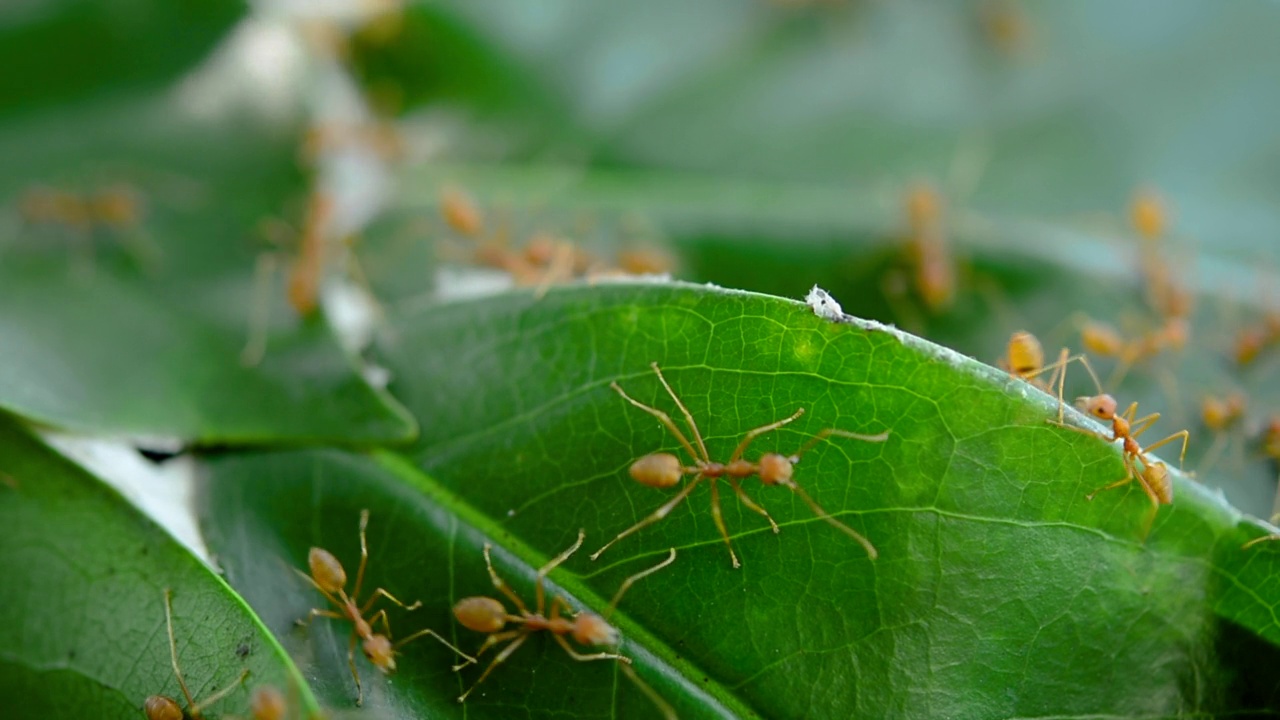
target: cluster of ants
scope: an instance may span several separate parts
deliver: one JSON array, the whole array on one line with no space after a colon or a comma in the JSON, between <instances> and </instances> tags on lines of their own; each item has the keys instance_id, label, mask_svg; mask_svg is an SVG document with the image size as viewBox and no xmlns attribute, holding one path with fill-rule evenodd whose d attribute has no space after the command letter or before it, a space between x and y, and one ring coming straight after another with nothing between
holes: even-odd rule
<instances>
[{"instance_id":1,"label":"cluster of ants","mask_svg":"<svg viewBox=\"0 0 1280 720\"><path fill-rule=\"evenodd\" d=\"M370 664L386 675L396 670L396 657L403 646L422 637L432 637L462 659L452 668L456 672L474 663L489 650L498 654L458 700L463 703L484 680L534 635L544 631L576 662L613 660L668 720L677 716L673 708L631 669L632 659L615 651L579 652L568 638L581 647L611 650L620 646L621 636L608 620L627 590L639 580L672 564L677 556L673 547L664 561L624 579L604 613L574 612L568 600L557 594L548 605L544 583L548 575L581 548L586 534L580 530L574 544L541 567L536 573L535 602L532 611L494 569L489 542L484 544L483 555L493 587L515 606L514 614L498 599L488 596L465 597L454 604L452 613L461 626L487 636L474 655L467 654L432 629L423 629L394 642L386 609L373 610L380 598L409 611L418 609L422 602L404 603L382 587L375 589L362 604L361 593L368 561L367 529L370 513L364 509L359 522L360 562L352 591L347 594L347 573L339 560L324 548L312 547L308 555L308 572L295 572L324 597L332 608L314 608L298 623L305 626L318 617L352 623L347 662L356 687L356 705L363 704L363 688L355 656L357 646ZM793 479L794 467L808 451L827 438L838 437L878 443L887 440L890 433L862 434L834 428L823 429L790 455L768 452L751 461L744 457L755 439L803 416L803 407L782 419L748 431L726 462L712 460L692 415L663 376L656 362L650 367L686 421L692 441L664 411L631 398L615 381L611 386L624 400L658 419L693 459L689 465L672 453L652 453L635 460L629 471L633 480L654 488L672 488L686 476L693 478L674 497L590 555L593 561L618 541L664 518L704 480L711 485L711 512L735 569L741 566L722 516L717 481L724 478L745 507L765 517L776 534L780 528L765 508L748 496L740 483L755 476L766 486L783 486L795 494L820 518L858 542L873 561L878 553L869 540L825 511ZM173 669L187 702L186 716L200 720L202 710L231 693L248 676L245 671L236 683L200 703L193 699L179 669L170 608L170 592L165 590L165 607ZM278 690L260 686L251 697L252 720L284 720L286 704ZM158 695L147 698L144 707L148 720L181 720L183 711L173 699Z\"/></svg>"},{"instance_id":2,"label":"cluster of ants","mask_svg":"<svg viewBox=\"0 0 1280 720\"><path fill-rule=\"evenodd\" d=\"M1137 403L1118 415L1115 398L1102 392L1103 387L1086 356L1114 359L1115 368L1105 385L1116 388L1134 366L1152 360L1163 353L1182 351L1190 341L1193 294L1181 284L1161 245L1169 234L1169 213L1159 193L1145 188L1135 191L1128 208L1129 226L1139 242L1138 257L1145 302L1155 320L1144 328L1122 333L1115 325L1078 314L1069 319L1079 333L1083 354L1071 357L1064 348L1057 362L1045 366L1043 349L1033 334L1015 332L999 365L1051 394L1055 376L1061 386L1067 363L1079 361L1088 369L1098 393L1076 401L1081 410L1112 426L1111 441L1123 441L1127 475L1118 485L1137 479L1155 504L1170 502L1172 491L1164 465L1147 457L1149 451L1181 436L1185 456L1188 433L1184 430L1143 450L1134 438L1150 427L1160 414L1135 419ZM902 257L911 279L911 288L925 309L935 314L948 310L956 299L957 265L949 246L943 197L931 184L917 183L906 192L903 210L906 228ZM1246 406L1244 395L1235 391L1224 396L1208 395L1201 400L1200 417L1202 425L1215 435L1215 442L1199 464L1202 469L1211 465L1224 449L1228 431L1245 420ZM1280 312L1269 311L1258 321L1238 331L1230 355L1239 368L1253 363L1264 350L1280 345ZM1275 415L1264 426L1258 443L1264 456L1280 462L1280 415ZM1040 375L1050 371L1056 374L1046 381ZM1057 392L1062 407L1062 387Z\"/></svg>"}]
</instances>

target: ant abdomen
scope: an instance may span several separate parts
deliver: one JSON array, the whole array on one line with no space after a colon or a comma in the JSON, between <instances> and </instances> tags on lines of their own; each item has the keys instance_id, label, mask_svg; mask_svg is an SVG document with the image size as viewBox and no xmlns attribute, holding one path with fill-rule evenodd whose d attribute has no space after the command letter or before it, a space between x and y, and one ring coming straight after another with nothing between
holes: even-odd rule
<instances>
[{"instance_id":1,"label":"ant abdomen","mask_svg":"<svg viewBox=\"0 0 1280 720\"><path fill-rule=\"evenodd\" d=\"M506 623L507 613L505 607L498 601L489 597L469 597L461 599L454 605L453 611L456 618L464 627L477 632L486 633L493 633L502 629Z\"/></svg>"},{"instance_id":2,"label":"ant abdomen","mask_svg":"<svg viewBox=\"0 0 1280 720\"><path fill-rule=\"evenodd\" d=\"M175 701L165 696L154 695L148 697L144 703L144 712L148 720L183 720L183 712Z\"/></svg>"},{"instance_id":3,"label":"ant abdomen","mask_svg":"<svg viewBox=\"0 0 1280 720\"><path fill-rule=\"evenodd\" d=\"M636 481L647 486L657 488L669 488L679 483L683 475L683 467L678 457L669 453L656 453L642 456L630 466L630 475Z\"/></svg>"},{"instance_id":4,"label":"ant abdomen","mask_svg":"<svg viewBox=\"0 0 1280 720\"><path fill-rule=\"evenodd\" d=\"M311 547L308 557L308 562L312 577L321 588L330 593L337 593L343 590L347 581L345 571L340 562L330 552L318 547Z\"/></svg>"}]
</instances>

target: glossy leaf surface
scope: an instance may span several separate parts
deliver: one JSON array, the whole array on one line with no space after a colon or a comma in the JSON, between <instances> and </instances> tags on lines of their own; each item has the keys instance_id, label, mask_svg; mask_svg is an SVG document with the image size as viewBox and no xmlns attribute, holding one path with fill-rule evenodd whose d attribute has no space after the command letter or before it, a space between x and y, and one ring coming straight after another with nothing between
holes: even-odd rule
<instances>
[{"instance_id":1,"label":"glossy leaf surface","mask_svg":"<svg viewBox=\"0 0 1280 720\"><path fill-rule=\"evenodd\" d=\"M171 666L163 597L166 587L172 591L174 632L181 669L197 702L236 682L242 672L248 673L242 686L209 710L214 713L247 715L250 690L260 684L292 689L294 707L315 711L314 701L288 657L240 598L212 571L105 484L48 447L6 416L0 419L0 481L0 520L6 532L0 544L0 572L8 580L0 585L0 700L11 718L91 717L138 720L145 698L154 694L170 696L186 706Z\"/></svg>"},{"instance_id":2,"label":"glossy leaf surface","mask_svg":"<svg viewBox=\"0 0 1280 720\"><path fill-rule=\"evenodd\" d=\"M639 666L672 703L740 715L834 717L889 714L982 717L1109 714L1142 717L1255 708L1255 698L1231 695L1242 667L1222 637L1272 653L1233 624L1275 638L1266 576L1277 561L1271 549L1239 550L1255 531L1219 499L1179 478L1175 506L1162 509L1144 543L1142 528L1149 505L1137 487L1104 493L1090 503L1083 496L1124 473L1117 450L1100 440L1049 425L1054 400L995 371L896 332L818 318L804 305L748 294L646 283L555 290L539 301L522 294L444 306L397 319L383 352L397 379L392 387L423 423L423 438L408 456L287 455L216 460L206 491L212 528L244 513L259 519L257 531L213 540L237 583L275 612L290 577L258 589L281 553L261 551L268 537L298 564L306 546L320 538L344 559L353 557L353 528L359 507L370 506L385 526L371 537L378 583L428 602L427 626L445 626L451 601L489 591L478 556L482 536L499 544L499 566L523 563L523 576L568 545L583 526L590 551L671 497L628 480L626 466L645 452L682 450L652 417L628 405L608 387L615 380L640 401L675 410L647 365L655 360L694 415L714 459L725 458L746 430L807 409L791 426L760 438L749 452L792 451L824 426L891 436L882 445L838 438L818 446L796 466L796 480L833 515L868 537L880 551L877 561L778 487L744 486L782 526L776 536L721 485L725 519L744 567L734 571L708 512L705 486L661 523L624 540L594 564L580 552L556 581L598 610L624 577L678 548L677 564L644 580L624 601L620 625L633 655L647 649L659 664ZM604 670L582 668L549 647L495 673L468 710L500 717L515 697L535 713L564 708L563 683L540 684L545 673L572 673L582 691L612 684ZM428 647L430 675L393 683L396 704L441 709L460 681L447 679L447 651ZM573 693L575 716L609 717L614 700ZM342 678L341 641L334 640L326 671ZM308 503L321 513L293 520L285 508ZM273 627L307 608L291 600ZM658 680L672 675L709 695L702 701L686 685ZM538 683L531 691L523 679L536 670ZM1265 674L1254 687L1276 685Z\"/></svg>"}]
</instances>

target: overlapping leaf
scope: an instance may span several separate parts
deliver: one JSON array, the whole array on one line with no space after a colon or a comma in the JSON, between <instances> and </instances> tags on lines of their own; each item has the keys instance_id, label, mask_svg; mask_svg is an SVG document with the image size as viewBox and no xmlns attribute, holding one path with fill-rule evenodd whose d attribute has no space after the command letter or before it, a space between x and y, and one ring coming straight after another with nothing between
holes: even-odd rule
<instances>
[{"instance_id":1,"label":"overlapping leaf","mask_svg":"<svg viewBox=\"0 0 1280 720\"><path fill-rule=\"evenodd\" d=\"M10 417L0 418L0 481L0 519L6 531L0 546L0 571L8 580L0 586L0 700L11 718L91 717L137 720L149 695L168 695L185 705L171 666L163 596L166 588L172 591L174 633L180 665L197 702L234 683L247 671L243 686L209 711L247 716L250 690L258 685L274 685L291 697L296 710L315 711L314 700L288 657L245 604L212 571L107 486L36 439Z\"/></svg>"}]
</instances>

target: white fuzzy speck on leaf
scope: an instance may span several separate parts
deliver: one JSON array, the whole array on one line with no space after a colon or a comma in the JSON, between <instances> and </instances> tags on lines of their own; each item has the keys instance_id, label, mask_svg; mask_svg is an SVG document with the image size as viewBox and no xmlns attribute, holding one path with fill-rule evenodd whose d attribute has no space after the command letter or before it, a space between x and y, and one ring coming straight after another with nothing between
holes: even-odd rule
<instances>
[{"instance_id":1,"label":"white fuzzy speck on leaf","mask_svg":"<svg viewBox=\"0 0 1280 720\"><path fill-rule=\"evenodd\" d=\"M815 284L806 296L805 301L811 308L817 316L830 321L839 322L844 316L841 306L830 294Z\"/></svg>"}]
</instances>

